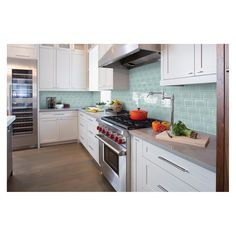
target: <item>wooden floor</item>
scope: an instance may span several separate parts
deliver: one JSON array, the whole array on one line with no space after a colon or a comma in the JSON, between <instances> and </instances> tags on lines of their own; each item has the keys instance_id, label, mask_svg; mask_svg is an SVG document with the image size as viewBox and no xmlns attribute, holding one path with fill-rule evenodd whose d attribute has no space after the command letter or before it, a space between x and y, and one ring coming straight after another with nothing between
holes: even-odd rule
<instances>
[{"instance_id":1,"label":"wooden floor","mask_svg":"<svg viewBox=\"0 0 236 236\"><path fill-rule=\"evenodd\" d=\"M7 188L8 191L32 191L36 192L47 191L70 191L75 192L80 191L87 192L114 191L113 189L101 174L98 166L83 146L77 143L75 144L70 144L47 147L39 149L34 149L23 151L18 151L13 153L13 176L10 177Z\"/></svg>"}]
</instances>

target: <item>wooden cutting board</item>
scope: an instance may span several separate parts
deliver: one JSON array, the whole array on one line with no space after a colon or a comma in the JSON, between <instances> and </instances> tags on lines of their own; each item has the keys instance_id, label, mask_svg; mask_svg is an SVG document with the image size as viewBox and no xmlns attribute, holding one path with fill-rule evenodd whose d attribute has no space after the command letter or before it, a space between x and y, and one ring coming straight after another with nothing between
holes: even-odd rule
<instances>
[{"instance_id":1,"label":"wooden cutting board","mask_svg":"<svg viewBox=\"0 0 236 236\"><path fill-rule=\"evenodd\" d=\"M173 136L173 138L170 138L167 133L166 131L165 131L161 133L156 135L156 139L158 140L167 141L175 143L179 143L191 145L199 147L201 147L205 148L209 142L209 136L205 135L198 134L198 138L197 139L193 139L188 137L182 136Z\"/></svg>"}]
</instances>

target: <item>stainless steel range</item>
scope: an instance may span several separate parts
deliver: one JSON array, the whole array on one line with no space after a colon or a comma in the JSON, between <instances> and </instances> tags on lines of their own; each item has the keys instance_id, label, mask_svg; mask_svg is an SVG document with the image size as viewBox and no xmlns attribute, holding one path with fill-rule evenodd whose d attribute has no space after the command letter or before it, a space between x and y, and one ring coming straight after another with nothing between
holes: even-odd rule
<instances>
[{"instance_id":1,"label":"stainless steel range","mask_svg":"<svg viewBox=\"0 0 236 236\"><path fill-rule=\"evenodd\" d=\"M119 115L115 116L105 116L98 120L99 124L97 128L99 132L96 136L99 140L99 161L101 165L102 172L104 176L110 183L116 191L131 191L131 140L130 135L128 130L132 129L136 129L150 127L152 122L155 119L148 119L144 121L134 121L129 118L129 115Z\"/></svg>"}]
</instances>

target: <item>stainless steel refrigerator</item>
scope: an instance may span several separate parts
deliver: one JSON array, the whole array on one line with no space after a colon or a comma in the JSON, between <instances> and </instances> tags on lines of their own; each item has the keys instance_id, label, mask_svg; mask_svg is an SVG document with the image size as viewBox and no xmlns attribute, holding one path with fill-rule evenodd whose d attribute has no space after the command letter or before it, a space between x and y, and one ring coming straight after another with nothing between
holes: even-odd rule
<instances>
[{"instance_id":1,"label":"stainless steel refrigerator","mask_svg":"<svg viewBox=\"0 0 236 236\"><path fill-rule=\"evenodd\" d=\"M24 59L8 58L7 61L8 73L7 77L8 81L8 115L15 115L16 119L12 127L13 137L12 144L13 142L13 150L16 150L37 147L38 140L37 129L37 60L29 59Z\"/></svg>"}]
</instances>

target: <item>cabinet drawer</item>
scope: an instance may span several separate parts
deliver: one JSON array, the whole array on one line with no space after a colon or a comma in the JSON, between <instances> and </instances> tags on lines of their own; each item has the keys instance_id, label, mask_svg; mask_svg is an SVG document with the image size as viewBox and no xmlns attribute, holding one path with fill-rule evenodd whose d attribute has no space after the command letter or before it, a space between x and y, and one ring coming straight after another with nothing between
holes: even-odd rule
<instances>
[{"instance_id":1,"label":"cabinet drawer","mask_svg":"<svg viewBox=\"0 0 236 236\"><path fill-rule=\"evenodd\" d=\"M143 159L143 166L142 164L143 172L143 191L148 191L169 192L196 192L197 190L192 187L181 180L170 174L169 173L158 166L149 161L145 159Z\"/></svg>"},{"instance_id":2,"label":"cabinet drawer","mask_svg":"<svg viewBox=\"0 0 236 236\"><path fill-rule=\"evenodd\" d=\"M143 141L143 156L150 161L159 166L178 178L182 180L188 184L192 186L199 191L215 191L215 187L216 177L215 173L210 171L190 162L185 160L182 158L147 142Z\"/></svg>"},{"instance_id":3,"label":"cabinet drawer","mask_svg":"<svg viewBox=\"0 0 236 236\"><path fill-rule=\"evenodd\" d=\"M43 118L41 119L46 118L52 118L59 117L57 118L62 117L77 117L77 111L57 111L59 112L55 111L56 112L52 111L54 112L41 112L40 115L40 119Z\"/></svg>"},{"instance_id":4,"label":"cabinet drawer","mask_svg":"<svg viewBox=\"0 0 236 236\"><path fill-rule=\"evenodd\" d=\"M95 159L98 164L99 162L99 141L94 137L88 137L87 149L94 159Z\"/></svg>"},{"instance_id":5,"label":"cabinet drawer","mask_svg":"<svg viewBox=\"0 0 236 236\"><path fill-rule=\"evenodd\" d=\"M79 139L82 144L86 147L87 147L87 136L85 130L80 130L79 133Z\"/></svg>"}]
</instances>

